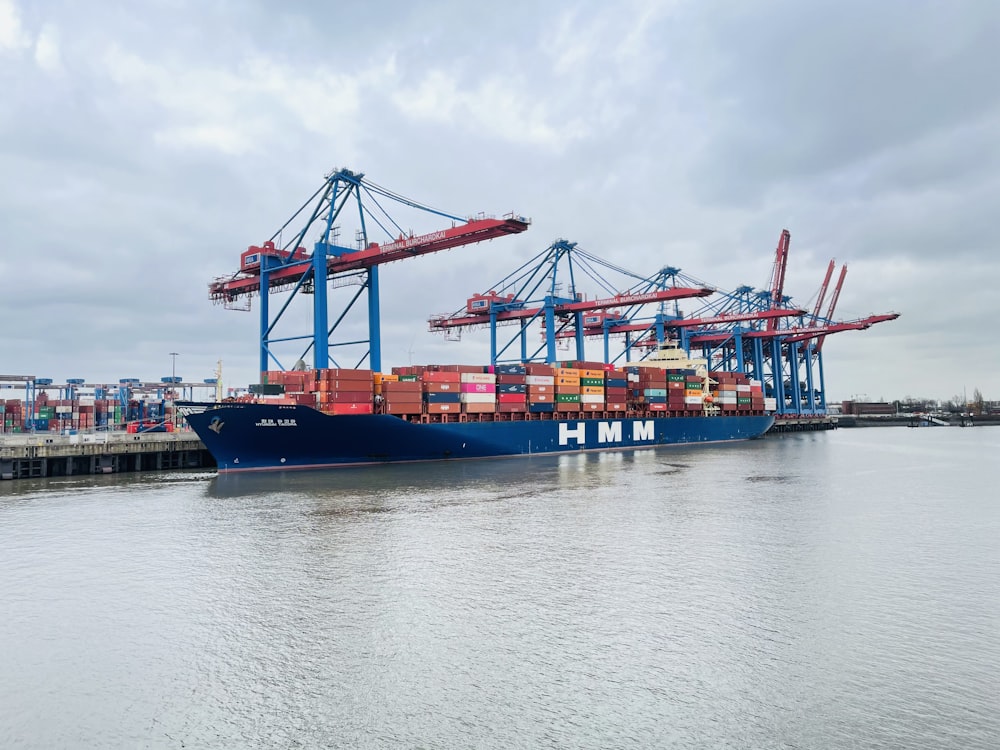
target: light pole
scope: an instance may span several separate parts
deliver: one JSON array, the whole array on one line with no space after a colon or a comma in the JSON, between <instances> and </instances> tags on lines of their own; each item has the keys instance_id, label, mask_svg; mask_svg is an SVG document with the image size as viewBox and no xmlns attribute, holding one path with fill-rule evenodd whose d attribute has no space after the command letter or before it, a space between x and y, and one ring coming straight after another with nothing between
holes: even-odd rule
<instances>
[{"instance_id":1,"label":"light pole","mask_svg":"<svg viewBox=\"0 0 1000 750\"><path fill-rule=\"evenodd\" d=\"M176 358L179 353L175 352L170 352L169 354L172 359L171 382L171 391L173 395L171 402L172 409L171 422L174 427L176 427L176 410L175 406L176 398L176 366Z\"/></svg>"}]
</instances>

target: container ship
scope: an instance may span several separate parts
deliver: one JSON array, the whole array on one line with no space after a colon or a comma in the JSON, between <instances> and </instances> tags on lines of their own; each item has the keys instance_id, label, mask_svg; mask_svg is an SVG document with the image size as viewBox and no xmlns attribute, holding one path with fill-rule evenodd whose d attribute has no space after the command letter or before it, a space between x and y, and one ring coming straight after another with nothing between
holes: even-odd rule
<instances>
[{"instance_id":1,"label":"container ship","mask_svg":"<svg viewBox=\"0 0 1000 750\"><path fill-rule=\"evenodd\" d=\"M573 361L556 364L439 365L396 367L389 374L360 369L328 369L264 372L256 394L216 403L181 402L177 407L215 459L220 473L271 470L312 469L404 462L476 459L745 440L761 437L774 423L775 400L765 398L761 384L738 372L708 372L703 360L690 360L682 350L670 350L652 360L620 368L600 363Z\"/></svg>"}]
</instances>

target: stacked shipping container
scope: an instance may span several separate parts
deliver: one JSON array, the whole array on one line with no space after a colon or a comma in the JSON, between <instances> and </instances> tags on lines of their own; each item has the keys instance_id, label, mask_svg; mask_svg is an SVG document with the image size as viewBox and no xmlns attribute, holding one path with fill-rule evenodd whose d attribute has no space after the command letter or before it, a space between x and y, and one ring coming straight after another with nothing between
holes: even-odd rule
<instances>
[{"instance_id":1,"label":"stacked shipping container","mask_svg":"<svg viewBox=\"0 0 1000 750\"><path fill-rule=\"evenodd\" d=\"M751 380L743 373L731 372L714 372L710 374L716 383L712 395L712 399L722 412L757 412L765 410L765 400L761 381Z\"/></svg>"},{"instance_id":2,"label":"stacked shipping container","mask_svg":"<svg viewBox=\"0 0 1000 750\"><path fill-rule=\"evenodd\" d=\"M689 368L631 365L621 369L600 363L574 361L551 365L530 363L489 366L453 365L430 365L393 368L391 375L369 371L334 369L292 373L264 372L266 382L282 384L285 394L275 397L285 403L307 403L328 414L383 413L404 416L426 415L543 414L566 415L590 412L621 413L628 411L692 414L703 411L707 404L714 404L721 412L761 412L766 407L760 383L740 373L709 373L713 380Z\"/></svg>"}]
</instances>

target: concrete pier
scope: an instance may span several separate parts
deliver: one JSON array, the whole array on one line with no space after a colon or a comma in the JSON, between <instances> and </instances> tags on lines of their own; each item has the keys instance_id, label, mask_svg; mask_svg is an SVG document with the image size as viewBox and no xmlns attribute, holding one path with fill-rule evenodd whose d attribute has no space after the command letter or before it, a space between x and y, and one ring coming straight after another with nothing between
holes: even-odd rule
<instances>
[{"instance_id":1,"label":"concrete pier","mask_svg":"<svg viewBox=\"0 0 1000 750\"><path fill-rule=\"evenodd\" d=\"M214 461L197 436L189 432L131 434L111 432L79 435L34 434L0 436L0 480L179 469L200 468L215 468Z\"/></svg>"}]
</instances>

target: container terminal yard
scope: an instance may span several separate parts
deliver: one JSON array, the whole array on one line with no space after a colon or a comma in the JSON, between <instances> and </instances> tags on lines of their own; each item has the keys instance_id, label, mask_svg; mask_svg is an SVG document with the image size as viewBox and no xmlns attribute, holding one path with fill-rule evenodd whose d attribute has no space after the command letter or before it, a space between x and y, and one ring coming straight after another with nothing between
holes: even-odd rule
<instances>
[{"instance_id":1,"label":"container terminal yard","mask_svg":"<svg viewBox=\"0 0 1000 750\"><path fill-rule=\"evenodd\" d=\"M784 288L792 234L780 231L768 285L763 290L746 285L727 292L666 265L652 274L631 271L606 261L569 240L558 239L509 274L471 293L454 312L430 316L428 330L455 341L466 331L488 331L490 356L481 373L503 372L502 367L543 367L588 373L553 376L574 379L578 391L529 407L526 384L493 382L490 398L447 400L434 374L462 366L383 367L379 278L381 268L425 255L523 233L532 222L521 215L461 217L436 210L372 183L361 173L339 168L329 173L318 190L268 239L243 251L236 272L210 282L208 299L227 308L248 311L254 299L259 306L259 380L239 399L267 403L289 403L327 413L393 414L385 389L407 390L397 382L416 381L404 419L436 423L536 419L538 410L586 417L587 409L609 415L659 411L665 416L766 414L774 416L773 432L834 428L836 420L827 405L822 348L828 335L865 329L898 318L897 312L844 321L833 317L848 268L831 262L808 304L796 304ZM151 383L126 378L112 385L0 374L0 419L0 478L15 478L211 466L204 444L185 427L175 402L223 402L218 379L188 384L173 375ZM647 365L667 351L676 351L702 368L670 401L668 388L619 386L634 365ZM387 212L386 205L450 223L446 228L416 233ZM337 392L325 373L353 370L367 379L360 396ZM284 315L302 297L312 305L312 330L289 331ZM356 208L354 242L340 240ZM586 341L604 350L601 360L586 356ZM268 297L281 294L274 314Z\"/></svg>"},{"instance_id":2,"label":"container terminal yard","mask_svg":"<svg viewBox=\"0 0 1000 750\"><path fill-rule=\"evenodd\" d=\"M200 383L187 383L174 376L165 377L159 382L146 382L127 377L114 384L92 384L76 378L57 384L52 379L25 375L0 375L0 479L34 478L202 467L214 465L197 436L185 428L173 405L177 398L208 394L209 399L218 397L218 379L208 379Z\"/></svg>"}]
</instances>

